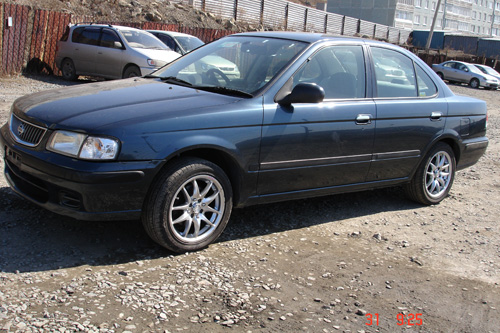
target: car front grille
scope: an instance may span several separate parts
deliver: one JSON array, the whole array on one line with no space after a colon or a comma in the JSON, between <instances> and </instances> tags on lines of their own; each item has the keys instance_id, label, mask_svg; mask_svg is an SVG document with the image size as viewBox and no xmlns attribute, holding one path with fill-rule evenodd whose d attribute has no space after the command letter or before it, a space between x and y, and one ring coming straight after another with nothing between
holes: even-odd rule
<instances>
[{"instance_id":1,"label":"car front grille","mask_svg":"<svg viewBox=\"0 0 500 333\"><path fill-rule=\"evenodd\" d=\"M46 133L47 129L30 123L20 119L14 115L12 115L10 123L10 130L12 135L16 141L22 144L27 146L34 147L38 145L42 139L44 134Z\"/></svg>"}]
</instances>

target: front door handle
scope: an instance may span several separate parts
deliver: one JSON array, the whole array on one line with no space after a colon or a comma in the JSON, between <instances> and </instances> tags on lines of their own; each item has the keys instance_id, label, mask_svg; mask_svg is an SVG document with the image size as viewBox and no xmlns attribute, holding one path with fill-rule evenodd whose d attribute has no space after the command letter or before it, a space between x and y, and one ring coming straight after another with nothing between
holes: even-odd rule
<instances>
[{"instance_id":1,"label":"front door handle","mask_svg":"<svg viewBox=\"0 0 500 333\"><path fill-rule=\"evenodd\" d=\"M432 121L433 120L440 120L443 114L441 113L443 112L432 112L430 117Z\"/></svg>"},{"instance_id":2,"label":"front door handle","mask_svg":"<svg viewBox=\"0 0 500 333\"><path fill-rule=\"evenodd\" d=\"M361 125L366 125L371 124L372 116L371 114L358 114L356 118L356 124Z\"/></svg>"}]
</instances>

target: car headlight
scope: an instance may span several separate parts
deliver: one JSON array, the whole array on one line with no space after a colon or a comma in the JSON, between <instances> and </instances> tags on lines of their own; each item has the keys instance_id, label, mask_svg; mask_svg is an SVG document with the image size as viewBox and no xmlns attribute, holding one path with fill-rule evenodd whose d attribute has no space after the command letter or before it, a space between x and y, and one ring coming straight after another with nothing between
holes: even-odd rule
<instances>
[{"instance_id":1,"label":"car headlight","mask_svg":"<svg viewBox=\"0 0 500 333\"><path fill-rule=\"evenodd\" d=\"M119 148L119 144L116 139L98 137L67 131L57 131L52 134L47 145L47 149L54 152L78 158L90 160L110 160L116 158Z\"/></svg>"},{"instance_id":2,"label":"car headlight","mask_svg":"<svg viewBox=\"0 0 500 333\"><path fill-rule=\"evenodd\" d=\"M148 59L147 62L149 66L152 66L157 68L162 67L168 63L165 61L152 59Z\"/></svg>"}]
</instances>

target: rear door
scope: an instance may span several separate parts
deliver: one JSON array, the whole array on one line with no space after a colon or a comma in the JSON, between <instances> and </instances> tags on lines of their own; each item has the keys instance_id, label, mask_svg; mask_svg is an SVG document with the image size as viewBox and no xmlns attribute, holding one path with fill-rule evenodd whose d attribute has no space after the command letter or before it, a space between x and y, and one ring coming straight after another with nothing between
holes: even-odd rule
<instances>
[{"instance_id":1,"label":"rear door","mask_svg":"<svg viewBox=\"0 0 500 333\"><path fill-rule=\"evenodd\" d=\"M426 151L430 142L443 130L447 113L447 102L445 98L439 97L436 85L427 73L417 64L404 54L396 50L379 47L371 47L372 58L374 63L390 58L404 74L407 80L403 81L389 82L375 73L375 100L377 115L373 155L373 161L366 181L399 180L409 177L420 161L421 157Z\"/></svg>"},{"instance_id":2,"label":"rear door","mask_svg":"<svg viewBox=\"0 0 500 333\"><path fill-rule=\"evenodd\" d=\"M73 56L73 60L77 73L82 74L93 74L95 70L97 51L101 28L97 27L81 27L75 29L72 35L72 40L74 49Z\"/></svg>"}]
</instances>

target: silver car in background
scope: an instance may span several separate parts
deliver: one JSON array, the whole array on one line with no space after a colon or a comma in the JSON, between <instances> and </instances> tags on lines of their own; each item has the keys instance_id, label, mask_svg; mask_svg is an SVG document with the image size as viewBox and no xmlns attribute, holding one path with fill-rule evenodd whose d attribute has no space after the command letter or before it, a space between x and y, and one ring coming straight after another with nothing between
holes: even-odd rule
<instances>
[{"instance_id":1,"label":"silver car in background","mask_svg":"<svg viewBox=\"0 0 500 333\"><path fill-rule=\"evenodd\" d=\"M181 55L167 48L161 41L151 34L145 31L129 27L110 25L88 24L77 24L68 28L57 45L56 60L56 65L62 72L63 79L74 80L80 75L96 76L113 79L147 75L179 57Z\"/></svg>"},{"instance_id":2,"label":"silver car in background","mask_svg":"<svg viewBox=\"0 0 500 333\"><path fill-rule=\"evenodd\" d=\"M499 80L492 76L481 72L474 64L458 61L447 61L440 64L433 64L432 68L442 80L447 80L452 83L456 82L469 84L473 88L483 87L486 89L497 89L500 83Z\"/></svg>"}]
</instances>

